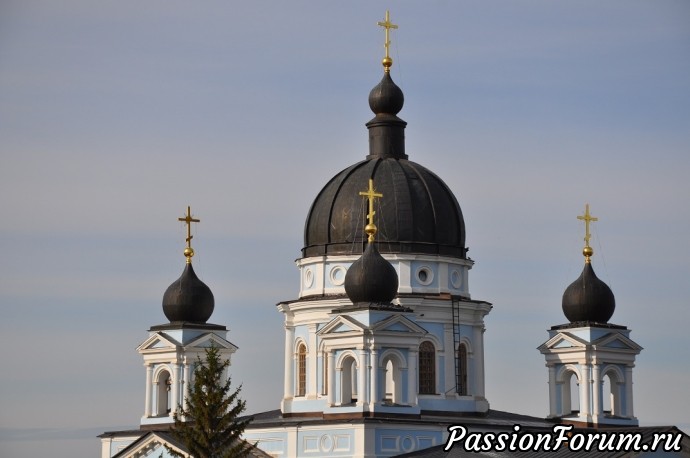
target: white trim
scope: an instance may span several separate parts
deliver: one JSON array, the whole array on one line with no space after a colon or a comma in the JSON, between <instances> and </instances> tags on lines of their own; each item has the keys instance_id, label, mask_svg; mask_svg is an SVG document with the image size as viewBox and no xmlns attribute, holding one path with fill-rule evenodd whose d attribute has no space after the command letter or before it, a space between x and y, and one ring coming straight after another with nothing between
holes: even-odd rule
<instances>
[{"instance_id":1,"label":"white trim","mask_svg":"<svg viewBox=\"0 0 690 458\"><path fill-rule=\"evenodd\" d=\"M349 356L353 358L354 358L358 370L360 367L359 359L358 357L354 351L350 349L347 349L342 352L338 357L335 367L336 370L342 370L343 368L343 360Z\"/></svg>"},{"instance_id":2,"label":"white trim","mask_svg":"<svg viewBox=\"0 0 690 458\"><path fill-rule=\"evenodd\" d=\"M407 369L407 361L405 357L401 351L393 348L389 348L379 355L379 367L385 368L384 363L390 356L394 357L399 360L400 365L400 369Z\"/></svg>"}]
</instances>

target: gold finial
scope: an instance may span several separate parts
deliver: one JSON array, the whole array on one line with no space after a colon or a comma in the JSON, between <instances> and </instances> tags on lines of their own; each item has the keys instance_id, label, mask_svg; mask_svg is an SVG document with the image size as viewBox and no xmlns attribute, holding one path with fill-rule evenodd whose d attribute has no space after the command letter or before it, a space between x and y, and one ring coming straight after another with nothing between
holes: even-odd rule
<instances>
[{"instance_id":1,"label":"gold finial","mask_svg":"<svg viewBox=\"0 0 690 458\"><path fill-rule=\"evenodd\" d=\"M178 219L178 221L185 222L187 226L187 235L186 240L187 246L184 251L184 255L187 263L191 263L191 259L194 255L194 251L191 245L191 241L193 237L191 234L191 223L194 222L198 223L201 220L193 218L191 214L191 209L188 205L186 216Z\"/></svg>"},{"instance_id":2,"label":"gold finial","mask_svg":"<svg viewBox=\"0 0 690 458\"><path fill-rule=\"evenodd\" d=\"M398 29L398 25L391 23L389 17L389 12L387 9L385 17L385 21L378 21L377 25L385 28L385 41L384 45L385 49L385 56L382 61L383 66L385 72L389 72L393 62L389 55L389 47L391 42L389 38L389 33L390 29Z\"/></svg>"},{"instance_id":3,"label":"gold finial","mask_svg":"<svg viewBox=\"0 0 690 458\"><path fill-rule=\"evenodd\" d=\"M577 219L585 221L585 235L584 239L585 243L585 247L583 249L583 254L585 257L585 262L590 264L590 259L593 254L593 250L590 246L589 242L591 238L590 229L590 223L598 221L598 218L590 215L589 208L589 204L586 204L585 211L584 215L577 216Z\"/></svg>"},{"instance_id":4,"label":"gold finial","mask_svg":"<svg viewBox=\"0 0 690 458\"><path fill-rule=\"evenodd\" d=\"M368 198L368 203L369 211L367 216L368 218L368 223L365 227L365 231L368 235L368 242L374 242L374 237L377 232L377 228L374 223L374 216L376 212L374 210L374 199L383 197L383 194L376 192L374 188L373 179L369 178L369 187L367 191L359 192L359 195L364 196Z\"/></svg>"}]
</instances>

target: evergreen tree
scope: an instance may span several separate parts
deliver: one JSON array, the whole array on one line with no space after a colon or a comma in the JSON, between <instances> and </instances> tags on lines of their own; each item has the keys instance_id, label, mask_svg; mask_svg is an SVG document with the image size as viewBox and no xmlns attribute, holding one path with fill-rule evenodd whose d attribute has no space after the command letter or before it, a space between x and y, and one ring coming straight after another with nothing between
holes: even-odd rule
<instances>
[{"instance_id":1,"label":"evergreen tree","mask_svg":"<svg viewBox=\"0 0 690 458\"><path fill-rule=\"evenodd\" d=\"M229 378L224 380L223 374L230 363L226 360L222 360L218 348L212 346L206 350L205 362L200 359L194 371L194 381L187 389L186 408L180 405L174 415L175 426L171 431L174 438L185 445L193 458L230 458L247 456L254 447L242 440L241 436L250 419L237 421L238 416L245 410L245 402L239 398L240 386L230 394L231 382ZM183 456L169 448L169 452L175 456Z\"/></svg>"}]
</instances>

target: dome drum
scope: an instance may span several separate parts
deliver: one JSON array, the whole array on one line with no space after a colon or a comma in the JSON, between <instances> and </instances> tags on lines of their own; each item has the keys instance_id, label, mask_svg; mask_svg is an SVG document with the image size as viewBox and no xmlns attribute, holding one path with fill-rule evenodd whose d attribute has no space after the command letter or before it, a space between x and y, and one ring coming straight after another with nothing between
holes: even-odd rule
<instances>
[{"instance_id":1,"label":"dome drum","mask_svg":"<svg viewBox=\"0 0 690 458\"><path fill-rule=\"evenodd\" d=\"M469 272L472 266L472 261L448 257L440 257L432 255L420 255L395 254L383 256L395 267L399 279L398 294L431 295L437 295L448 294L470 299L468 280ZM327 296L337 296L345 294L344 283L346 272L359 256L355 255L342 256L316 257L298 259L297 264L301 277L299 299Z\"/></svg>"},{"instance_id":2,"label":"dome drum","mask_svg":"<svg viewBox=\"0 0 690 458\"><path fill-rule=\"evenodd\" d=\"M367 124L369 131L369 144L370 154L365 158L370 159L378 157L389 158L407 159L408 157L405 153L405 145L404 130L407 123L396 116L392 115L378 115Z\"/></svg>"}]
</instances>

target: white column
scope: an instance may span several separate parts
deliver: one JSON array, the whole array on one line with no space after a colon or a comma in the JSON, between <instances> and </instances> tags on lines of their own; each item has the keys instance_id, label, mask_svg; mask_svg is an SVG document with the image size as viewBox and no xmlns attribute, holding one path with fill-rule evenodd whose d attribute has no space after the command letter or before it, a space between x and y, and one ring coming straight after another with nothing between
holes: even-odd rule
<instances>
[{"instance_id":1,"label":"white column","mask_svg":"<svg viewBox=\"0 0 690 458\"><path fill-rule=\"evenodd\" d=\"M284 359L285 367L284 390L284 399L292 399L294 395L294 370L293 357L294 351L293 347L294 341L294 327L290 326L286 326L285 351Z\"/></svg>"},{"instance_id":2,"label":"white column","mask_svg":"<svg viewBox=\"0 0 690 458\"><path fill-rule=\"evenodd\" d=\"M358 406L365 405L368 401L368 394L366 389L367 371L368 364L367 357L367 352L363 349L359 349L359 357L358 384L358 397L357 404Z\"/></svg>"},{"instance_id":3,"label":"white column","mask_svg":"<svg viewBox=\"0 0 690 458\"><path fill-rule=\"evenodd\" d=\"M380 401L378 394L378 367L379 363L378 358L378 350L372 348L371 353L371 374L370 378L371 382L370 389L370 401L372 405L372 410L374 410L373 407L375 405Z\"/></svg>"},{"instance_id":4,"label":"white column","mask_svg":"<svg viewBox=\"0 0 690 458\"><path fill-rule=\"evenodd\" d=\"M598 422L599 417L602 413L602 403L603 399L602 394L602 384L600 372L600 364L593 364L592 369L592 376L593 402L592 417L594 422Z\"/></svg>"},{"instance_id":5,"label":"white column","mask_svg":"<svg viewBox=\"0 0 690 458\"><path fill-rule=\"evenodd\" d=\"M481 390L479 394L483 397L485 397L485 367L484 344L484 334L486 329L482 323L482 327L480 337L480 367L481 365L480 374L480 390Z\"/></svg>"},{"instance_id":6,"label":"white column","mask_svg":"<svg viewBox=\"0 0 690 458\"><path fill-rule=\"evenodd\" d=\"M152 412L153 416L157 416L161 415L161 412L159 412L159 390L158 388L159 382L155 381L156 382L153 382L151 387L152 395L152 401L153 408Z\"/></svg>"},{"instance_id":7,"label":"white column","mask_svg":"<svg viewBox=\"0 0 690 458\"><path fill-rule=\"evenodd\" d=\"M485 392L484 385L484 363L483 336L484 330L483 325L473 327L473 343L472 341L473 349L473 365L472 363L474 386L472 392L468 391L469 395L484 397Z\"/></svg>"},{"instance_id":8,"label":"white column","mask_svg":"<svg viewBox=\"0 0 690 458\"><path fill-rule=\"evenodd\" d=\"M625 415L629 418L634 418L633 397L633 379L632 375L633 370L633 366L626 366L625 373L625 391L626 407L626 411Z\"/></svg>"},{"instance_id":9,"label":"white column","mask_svg":"<svg viewBox=\"0 0 690 458\"><path fill-rule=\"evenodd\" d=\"M549 378L549 394L550 412L550 416L558 416L557 407L556 384L556 370L554 365L548 366Z\"/></svg>"},{"instance_id":10,"label":"white column","mask_svg":"<svg viewBox=\"0 0 690 458\"><path fill-rule=\"evenodd\" d=\"M408 353L408 404L412 406L417 404L417 368L418 348L409 348Z\"/></svg>"},{"instance_id":11,"label":"white column","mask_svg":"<svg viewBox=\"0 0 690 458\"><path fill-rule=\"evenodd\" d=\"M309 345L307 359L307 390L306 395L307 399L316 399L318 394L317 389L317 374L318 376L317 367L317 359L318 353L316 332L317 328L316 324L310 324L308 327L308 333Z\"/></svg>"},{"instance_id":12,"label":"white column","mask_svg":"<svg viewBox=\"0 0 690 458\"><path fill-rule=\"evenodd\" d=\"M333 351L329 351L327 355L328 361L328 375L327 373L328 381L328 406L335 406L335 393L336 389L335 382L335 359Z\"/></svg>"},{"instance_id":13,"label":"white column","mask_svg":"<svg viewBox=\"0 0 690 458\"><path fill-rule=\"evenodd\" d=\"M454 397L455 395L455 361L457 349L454 346L453 333L452 324L445 323L444 326L444 365L445 369L444 371L445 375L440 392L444 397L450 394Z\"/></svg>"},{"instance_id":14,"label":"white column","mask_svg":"<svg viewBox=\"0 0 690 458\"><path fill-rule=\"evenodd\" d=\"M152 385L152 376L153 368L150 364L146 364L146 380L145 403L145 409L144 416L148 418L151 416L151 407L152 405L151 394L153 386Z\"/></svg>"},{"instance_id":15,"label":"white column","mask_svg":"<svg viewBox=\"0 0 690 458\"><path fill-rule=\"evenodd\" d=\"M591 384L590 370L590 366L584 363L581 367L580 396L580 415L585 419L589 419L591 415L590 408L591 396L591 392L590 388Z\"/></svg>"},{"instance_id":16,"label":"white column","mask_svg":"<svg viewBox=\"0 0 690 458\"><path fill-rule=\"evenodd\" d=\"M183 388L182 386L183 392L183 404L185 409L189 408L188 407L187 399L186 394L189 389L191 381L191 364L187 361L185 361L183 369Z\"/></svg>"},{"instance_id":17,"label":"white column","mask_svg":"<svg viewBox=\"0 0 690 458\"><path fill-rule=\"evenodd\" d=\"M180 367L179 364L173 364L172 366L171 383L172 381L171 392L171 401L172 405L168 407L170 407L170 416L172 417L177 410L178 405L179 401L179 391L180 379L179 375L180 371Z\"/></svg>"},{"instance_id":18,"label":"white column","mask_svg":"<svg viewBox=\"0 0 690 458\"><path fill-rule=\"evenodd\" d=\"M335 404L342 405L344 401L342 397L343 385L345 383L351 383L351 382L343 380L343 374L342 368L337 368L335 371L336 375L335 376L339 382L339 391L335 393ZM347 402L349 403L350 401L348 398ZM335 392L335 385L334 390Z\"/></svg>"}]
</instances>

